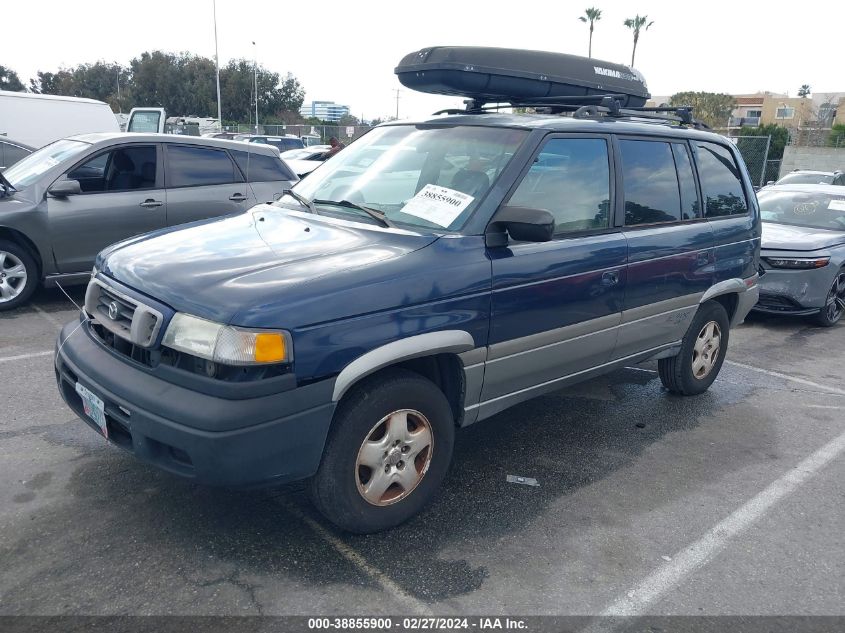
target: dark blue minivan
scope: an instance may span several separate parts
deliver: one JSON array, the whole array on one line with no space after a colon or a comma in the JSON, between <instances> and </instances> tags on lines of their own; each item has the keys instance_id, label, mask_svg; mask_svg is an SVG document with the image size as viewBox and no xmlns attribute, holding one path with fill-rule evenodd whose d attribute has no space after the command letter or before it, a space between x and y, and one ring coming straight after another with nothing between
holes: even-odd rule
<instances>
[{"instance_id":1,"label":"dark blue minivan","mask_svg":"<svg viewBox=\"0 0 845 633\"><path fill-rule=\"evenodd\" d=\"M636 362L657 358L661 381L671 393L699 394L713 383L726 355L730 328L742 321L756 301L761 217L741 155L728 140L675 117L653 120L625 111L592 109L576 115L473 113L381 125L339 153L274 204L261 204L240 215L157 232L119 243L100 254L85 298L85 315L61 331L55 365L59 388L68 405L95 430L137 457L177 475L213 485L252 487L309 478L313 503L334 523L353 532L371 532L394 526L415 514L433 497L449 466L455 431L530 398Z\"/></svg>"}]
</instances>

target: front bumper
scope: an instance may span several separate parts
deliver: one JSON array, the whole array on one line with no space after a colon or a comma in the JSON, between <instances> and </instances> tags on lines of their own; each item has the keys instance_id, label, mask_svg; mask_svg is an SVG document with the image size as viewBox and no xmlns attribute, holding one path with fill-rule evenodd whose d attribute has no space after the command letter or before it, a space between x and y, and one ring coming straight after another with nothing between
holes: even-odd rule
<instances>
[{"instance_id":1,"label":"front bumper","mask_svg":"<svg viewBox=\"0 0 845 633\"><path fill-rule=\"evenodd\" d=\"M817 314L823 308L836 271L836 266L829 265L819 269L798 270L767 268L759 279L760 299L753 309L758 312L773 314L785 314L799 316Z\"/></svg>"},{"instance_id":2,"label":"front bumper","mask_svg":"<svg viewBox=\"0 0 845 633\"><path fill-rule=\"evenodd\" d=\"M230 399L198 392L163 380L142 367L118 357L93 339L84 323L73 322L66 325L58 335L55 371L60 393L70 408L99 433L99 428L85 414L74 384L79 382L104 401L110 442L130 452L140 459L172 473L207 484L236 487L250 487L279 484L312 476L317 470L336 403L331 401L334 380L327 380L281 393L248 398Z\"/></svg>"}]
</instances>

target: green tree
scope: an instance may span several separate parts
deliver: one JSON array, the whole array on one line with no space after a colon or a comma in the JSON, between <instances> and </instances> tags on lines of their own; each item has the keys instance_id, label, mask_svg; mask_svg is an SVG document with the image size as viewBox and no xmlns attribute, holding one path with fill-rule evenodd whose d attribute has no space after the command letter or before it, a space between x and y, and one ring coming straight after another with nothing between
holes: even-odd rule
<instances>
[{"instance_id":1,"label":"green tree","mask_svg":"<svg viewBox=\"0 0 845 633\"><path fill-rule=\"evenodd\" d=\"M585 9L585 15L578 18L584 23L589 23L589 34L588 57L591 57L591 49L594 26L594 22L601 20L601 10L594 7Z\"/></svg>"},{"instance_id":2,"label":"green tree","mask_svg":"<svg viewBox=\"0 0 845 633\"><path fill-rule=\"evenodd\" d=\"M0 64L0 90L22 92L26 90L25 85L20 81L19 77L15 71Z\"/></svg>"},{"instance_id":3,"label":"green tree","mask_svg":"<svg viewBox=\"0 0 845 633\"><path fill-rule=\"evenodd\" d=\"M803 84L799 90L798 91L798 96L804 98L810 95L811 91L811 87L807 84Z\"/></svg>"},{"instance_id":4,"label":"green tree","mask_svg":"<svg viewBox=\"0 0 845 633\"><path fill-rule=\"evenodd\" d=\"M745 158L753 181L763 183L773 180L777 180L780 163L789 139L789 132L786 128L773 124L769 124L756 127L743 126L740 130L737 147ZM762 137L769 136L770 139L767 156L756 159L757 155L761 152L760 146L743 137ZM764 165L760 162L763 158L768 162ZM762 170L762 179L760 176Z\"/></svg>"},{"instance_id":5,"label":"green tree","mask_svg":"<svg viewBox=\"0 0 845 633\"><path fill-rule=\"evenodd\" d=\"M833 124L829 137L827 145L835 147L845 147L845 123Z\"/></svg>"},{"instance_id":6,"label":"green tree","mask_svg":"<svg viewBox=\"0 0 845 633\"><path fill-rule=\"evenodd\" d=\"M629 18L624 21L624 25L633 30L633 45L631 62L631 66L634 67L634 62L636 50L641 30L648 30L654 21L648 22L648 15L642 16L637 15L633 18Z\"/></svg>"},{"instance_id":7,"label":"green tree","mask_svg":"<svg viewBox=\"0 0 845 633\"><path fill-rule=\"evenodd\" d=\"M735 105L735 100L731 95L719 93L701 92L694 92L690 91L677 93L670 97L669 105L674 107L691 106L695 118L714 128L725 126Z\"/></svg>"},{"instance_id":8,"label":"green tree","mask_svg":"<svg viewBox=\"0 0 845 633\"><path fill-rule=\"evenodd\" d=\"M89 98L107 102L114 110L119 110L126 102L120 103L117 95L119 80L121 87L121 97L128 98L129 77L127 69L115 63L98 62L91 64L81 64L72 68L61 68L56 73L38 71L36 78L30 80L30 87L31 91L42 94L62 95Z\"/></svg>"}]
</instances>

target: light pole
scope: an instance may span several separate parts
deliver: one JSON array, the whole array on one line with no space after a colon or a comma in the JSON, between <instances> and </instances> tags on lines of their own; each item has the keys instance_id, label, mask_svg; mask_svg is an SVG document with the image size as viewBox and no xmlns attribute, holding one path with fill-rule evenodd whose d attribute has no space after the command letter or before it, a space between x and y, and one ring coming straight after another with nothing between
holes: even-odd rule
<instances>
[{"instance_id":1,"label":"light pole","mask_svg":"<svg viewBox=\"0 0 845 633\"><path fill-rule=\"evenodd\" d=\"M255 133L258 134L259 127L258 126L258 99L257 76L257 46L254 50L254 75L255 97ZM256 46L256 42L252 41L253 46Z\"/></svg>"},{"instance_id":2,"label":"light pole","mask_svg":"<svg viewBox=\"0 0 845 633\"><path fill-rule=\"evenodd\" d=\"M215 47L216 79L217 99L218 121L221 133L223 129L222 120L221 94L220 92L220 73L219 64L218 41L217 33L216 10L216 0L213 0L214 29Z\"/></svg>"}]
</instances>

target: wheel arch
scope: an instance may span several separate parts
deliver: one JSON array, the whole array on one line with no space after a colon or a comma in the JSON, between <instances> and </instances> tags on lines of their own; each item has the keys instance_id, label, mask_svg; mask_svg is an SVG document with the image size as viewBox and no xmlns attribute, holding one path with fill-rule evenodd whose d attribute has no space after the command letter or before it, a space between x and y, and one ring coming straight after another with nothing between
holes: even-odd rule
<instances>
[{"instance_id":1,"label":"wheel arch","mask_svg":"<svg viewBox=\"0 0 845 633\"><path fill-rule=\"evenodd\" d=\"M37 247L33 241L20 231L6 226L0 225L0 239L4 239L12 242L27 250L30 255L35 261L38 271L39 279L43 277L44 271L44 264L40 253Z\"/></svg>"},{"instance_id":2,"label":"wheel arch","mask_svg":"<svg viewBox=\"0 0 845 633\"><path fill-rule=\"evenodd\" d=\"M728 315L729 322L733 325L739 302L739 295L746 292L748 288L744 280L737 278L725 280L712 285L702 296L698 304L703 304L708 301L712 300L721 304L725 309Z\"/></svg>"},{"instance_id":3,"label":"wheel arch","mask_svg":"<svg viewBox=\"0 0 845 633\"><path fill-rule=\"evenodd\" d=\"M336 378L332 398L334 402L340 401L347 392L363 379L376 373L390 368L401 367L419 374L435 383L444 393L449 401L456 421L462 417L466 378L464 374L463 363L458 355L476 348L473 338L468 332L461 330L448 330L417 335L399 340L381 346L364 354L347 365Z\"/></svg>"}]
</instances>

